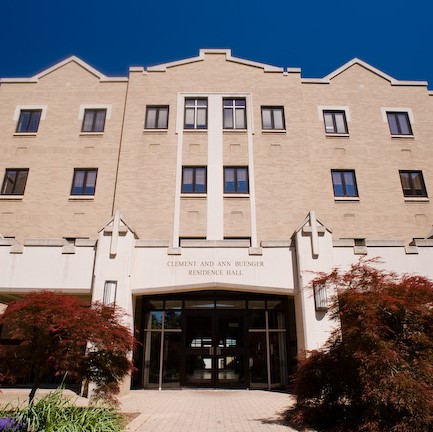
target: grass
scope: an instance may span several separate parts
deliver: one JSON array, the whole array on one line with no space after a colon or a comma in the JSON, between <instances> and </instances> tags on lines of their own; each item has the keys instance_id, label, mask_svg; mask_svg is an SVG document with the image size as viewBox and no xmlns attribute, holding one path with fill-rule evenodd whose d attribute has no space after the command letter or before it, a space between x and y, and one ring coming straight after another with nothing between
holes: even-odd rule
<instances>
[{"instance_id":1,"label":"grass","mask_svg":"<svg viewBox=\"0 0 433 432\"><path fill-rule=\"evenodd\" d=\"M23 432L123 432L124 430L125 421L120 412L116 409L112 407L102 406L78 407L68 400L63 398L61 388L48 394L36 402L30 404L22 408L12 408L7 406L0 411L0 417L5 418L12 419L22 425L17 429L8 428L4 429L0 428L0 432L12 431Z\"/></svg>"}]
</instances>

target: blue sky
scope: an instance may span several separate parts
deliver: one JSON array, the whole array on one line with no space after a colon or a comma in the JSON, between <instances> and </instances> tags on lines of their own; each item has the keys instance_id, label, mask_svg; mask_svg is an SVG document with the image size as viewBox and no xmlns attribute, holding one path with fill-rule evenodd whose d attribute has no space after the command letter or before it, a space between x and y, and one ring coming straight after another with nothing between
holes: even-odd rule
<instances>
[{"instance_id":1,"label":"blue sky","mask_svg":"<svg viewBox=\"0 0 433 432\"><path fill-rule=\"evenodd\" d=\"M433 90L433 25L430 20L433 15L433 2L429 0L342 0L325 1L261 0L163 0L1 0L0 49L0 77L22 77L34 75L73 54L107 75L126 76L129 66L146 66L196 56L200 48L231 48L234 56L282 67L301 67L303 77L323 77L354 57L358 57L397 79L429 81L429 88Z\"/></svg>"}]
</instances>

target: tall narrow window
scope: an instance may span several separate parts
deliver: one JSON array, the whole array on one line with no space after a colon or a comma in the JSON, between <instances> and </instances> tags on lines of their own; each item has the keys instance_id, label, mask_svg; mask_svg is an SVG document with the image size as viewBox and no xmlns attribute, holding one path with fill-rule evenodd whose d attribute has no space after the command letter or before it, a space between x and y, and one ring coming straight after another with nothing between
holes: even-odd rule
<instances>
[{"instance_id":1,"label":"tall narrow window","mask_svg":"<svg viewBox=\"0 0 433 432\"><path fill-rule=\"evenodd\" d=\"M332 176L334 195L336 197L357 197L358 194L354 170L332 170L331 172Z\"/></svg>"},{"instance_id":2,"label":"tall narrow window","mask_svg":"<svg viewBox=\"0 0 433 432\"><path fill-rule=\"evenodd\" d=\"M325 129L325 133L344 134L348 134L348 130L345 111L335 110L324 110L323 114Z\"/></svg>"},{"instance_id":3,"label":"tall narrow window","mask_svg":"<svg viewBox=\"0 0 433 432\"><path fill-rule=\"evenodd\" d=\"M326 311L328 308L328 303L327 290L326 285L322 284L314 284L313 287L314 292L315 308L318 311Z\"/></svg>"},{"instance_id":4,"label":"tall narrow window","mask_svg":"<svg viewBox=\"0 0 433 432\"><path fill-rule=\"evenodd\" d=\"M104 132L106 113L107 109L85 109L82 127L82 132Z\"/></svg>"},{"instance_id":5,"label":"tall narrow window","mask_svg":"<svg viewBox=\"0 0 433 432\"><path fill-rule=\"evenodd\" d=\"M262 106L261 110L262 118L262 130L285 130L284 108L275 106Z\"/></svg>"},{"instance_id":6,"label":"tall narrow window","mask_svg":"<svg viewBox=\"0 0 433 432\"><path fill-rule=\"evenodd\" d=\"M71 195L94 195L95 193L97 173L97 169L75 169L74 172L73 182L71 191Z\"/></svg>"},{"instance_id":7,"label":"tall narrow window","mask_svg":"<svg viewBox=\"0 0 433 432\"><path fill-rule=\"evenodd\" d=\"M182 172L182 184L181 193L206 193L207 188L206 183L206 167L183 167Z\"/></svg>"},{"instance_id":8,"label":"tall narrow window","mask_svg":"<svg viewBox=\"0 0 433 432\"><path fill-rule=\"evenodd\" d=\"M248 176L248 167L224 167L224 193L249 193Z\"/></svg>"},{"instance_id":9,"label":"tall narrow window","mask_svg":"<svg viewBox=\"0 0 433 432\"><path fill-rule=\"evenodd\" d=\"M399 172L404 196L407 197L427 197L427 193L423 177L422 171L404 171L400 170Z\"/></svg>"},{"instance_id":10,"label":"tall narrow window","mask_svg":"<svg viewBox=\"0 0 433 432\"><path fill-rule=\"evenodd\" d=\"M1 195L23 195L25 188L28 175L29 169L6 169L5 175L1 191Z\"/></svg>"},{"instance_id":11,"label":"tall narrow window","mask_svg":"<svg viewBox=\"0 0 433 432\"><path fill-rule=\"evenodd\" d=\"M17 126L16 133L37 133L41 116L42 110L21 110L20 115Z\"/></svg>"},{"instance_id":12,"label":"tall narrow window","mask_svg":"<svg viewBox=\"0 0 433 432\"><path fill-rule=\"evenodd\" d=\"M392 135L413 135L412 130L409 118L408 112L387 112L387 115L390 131Z\"/></svg>"},{"instance_id":13,"label":"tall narrow window","mask_svg":"<svg viewBox=\"0 0 433 432\"><path fill-rule=\"evenodd\" d=\"M224 98L223 103L223 129L246 129L246 100L243 98Z\"/></svg>"},{"instance_id":14,"label":"tall narrow window","mask_svg":"<svg viewBox=\"0 0 433 432\"><path fill-rule=\"evenodd\" d=\"M103 304L106 305L115 305L117 286L117 281L105 281L104 287L103 300Z\"/></svg>"},{"instance_id":15,"label":"tall narrow window","mask_svg":"<svg viewBox=\"0 0 433 432\"><path fill-rule=\"evenodd\" d=\"M168 129L168 116L169 106L146 106L146 112L145 129Z\"/></svg>"},{"instance_id":16,"label":"tall narrow window","mask_svg":"<svg viewBox=\"0 0 433 432\"><path fill-rule=\"evenodd\" d=\"M185 98L185 118L184 129L207 129L207 98Z\"/></svg>"}]
</instances>

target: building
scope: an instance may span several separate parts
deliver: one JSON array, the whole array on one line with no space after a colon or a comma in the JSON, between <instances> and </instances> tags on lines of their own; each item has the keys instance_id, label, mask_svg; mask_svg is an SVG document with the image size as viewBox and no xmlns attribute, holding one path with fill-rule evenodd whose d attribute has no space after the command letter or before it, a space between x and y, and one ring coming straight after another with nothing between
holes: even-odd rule
<instances>
[{"instance_id":1,"label":"building","mask_svg":"<svg viewBox=\"0 0 433 432\"><path fill-rule=\"evenodd\" d=\"M356 262L361 256L382 257L386 268L433 277L433 209L428 193L433 191L433 100L425 82L399 81L360 60L353 60L321 79L305 79L298 68L285 69L234 57L229 50L205 50L192 58L146 68L132 66L128 77L108 77L73 56L30 78L3 78L0 82L0 177L0 299L4 305L20 294L34 290L49 289L120 305L130 313L129 325L137 327L143 346L134 353L138 372L126 385L135 388L192 386L266 388L286 386L297 355L321 346L334 326L327 315L327 292L308 288L314 273Z\"/></svg>"}]
</instances>

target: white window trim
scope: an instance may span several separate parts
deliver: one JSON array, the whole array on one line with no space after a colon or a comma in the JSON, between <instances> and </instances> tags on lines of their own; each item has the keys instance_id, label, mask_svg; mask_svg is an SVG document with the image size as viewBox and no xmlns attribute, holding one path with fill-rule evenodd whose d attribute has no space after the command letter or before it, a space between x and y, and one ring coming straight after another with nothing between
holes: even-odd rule
<instances>
[{"instance_id":1,"label":"white window trim","mask_svg":"<svg viewBox=\"0 0 433 432\"><path fill-rule=\"evenodd\" d=\"M18 121L22 110L42 110L40 120L45 120L48 107L47 105L17 105L14 112L13 119L14 121Z\"/></svg>"},{"instance_id":2,"label":"white window trim","mask_svg":"<svg viewBox=\"0 0 433 432\"><path fill-rule=\"evenodd\" d=\"M381 107L381 111L382 117L383 122L388 124L388 121L387 112L403 112L407 113L410 121L411 125L415 123L413 112L411 108L399 107Z\"/></svg>"},{"instance_id":3,"label":"white window trim","mask_svg":"<svg viewBox=\"0 0 433 432\"><path fill-rule=\"evenodd\" d=\"M84 113L86 109L106 109L106 120L110 120L111 119L112 105L110 104L82 104L79 109L78 120L82 121L84 118ZM101 133L103 132L98 132Z\"/></svg>"},{"instance_id":4,"label":"white window trim","mask_svg":"<svg viewBox=\"0 0 433 432\"><path fill-rule=\"evenodd\" d=\"M318 120L323 123L323 112L326 111L344 111L347 123L351 121L350 111L348 106L323 106L319 105L321 106L317 106Z\"/></svg>"}]
</instances>

